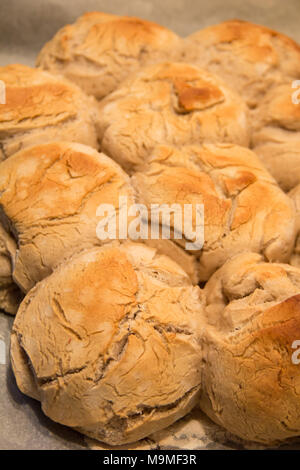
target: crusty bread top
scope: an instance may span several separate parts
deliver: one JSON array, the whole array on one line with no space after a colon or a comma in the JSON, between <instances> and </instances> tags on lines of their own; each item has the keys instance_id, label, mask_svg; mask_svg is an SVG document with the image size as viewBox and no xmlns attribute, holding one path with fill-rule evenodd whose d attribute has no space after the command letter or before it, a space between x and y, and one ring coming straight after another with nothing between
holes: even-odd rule
<instances>
[{"instance_id":1,"label":"crusty bread top","mask_svg":"<svg viewBox=\"0 0 300 470\"><path fill-rule=\"evenodd\" d=\"M257 140L257 144L253 149L259 157L266 168L268 169L279 185L285 192L290 191L300 183L300 132L294 132L296 133L270 127L271 128L266 127L256 134Z\"/></svg>"},{"instance_id":2,"label":"crusty bread top","mask_svg":"<svg viewBox=\"0 0 300 470\"><path fill-rule=\"evenodd\" d=\"M244 96L250 106L256 106L267 90L275 84L292 79L298 79L300 75L300 46L287 36L265 27L241 20L230 20L201 30L188 37L184 45L183 57L188 61L193 61L217 74Z\"/></svg>"},{"instance_id":3,"label":"crusty bread top","mask_svg":"<svg viewBox=\"0 0 300 470\"><path fill-rule=\"evenodd\" d=\"M279 85L268 90L260 102L259 107L251 112L251 122L254 135L252 138L253 146L267 142L300 142L300 105L296 105L292 100L292 94L293 90L290 83Z\"/></svg>"},{"instance_id":4,"label":"crusty bread top","mask_svg":"<svg viewBox=\"0 0 300 470\"><path fill-rule=\"evenodd\" d=\"M142 245L129 243L120 247L114 244L85 252L57 270L31 290L21 305L13 327L12 340L12 362L18 385L24 393L41 400L43 411L51 418L63 424L79 428L83 432L111 444L120 444L136 440L170 424L187 412L194 403L201 381L200 367L201 348L199 344L199 321L201 309L201 293L199 287L192 287L186 274L171 260Z\"/></svg>"},{"instance_id":5,"label":"crusty bread top","mask_svg":"<svg viewBox=\"0 0 300 470\"><path fill-rule=\"evenodd\" d=\"M300 182L300 154L298 149L300 142L300 106L295 105L292 101L293 88L291 83L300 78L300 46L286 36L262 26L238 20L231 20L207 28L193 34L184 41L182 57L187 61L193 61L201 66L218 75L230 86L240 93L252 110L250 122L253 129L251 146L257 153L283 190L287 191Z\"/></svg>"},{"instance_id":6,"label":"crusty bread top","mask_svg":"<svg viewBox=\"0 0 300 470\"><path fill-rule=\"evenodd\" d=\"M0 79L5 83L6 99L6 104L0 104L0 136L2 147L2 159L26 145L26 139L32 139L33 143L38 143L51 140L60 140L73 136L73 140L95 146L97 145L93 120L95 111L95 106L91 99L85 96L83 92L76 86L62 78L55 77L46 72L18 64L0 67ZM13 142L20 139L19 148L14 149Z\"/></svg>"},{"instance_id":7,"label":"crusty bread top","mask_svg":"<svg viewBox=\"0 0 300 470\"><path fill-rule=\"evenodd\" d=\"M288 191L300 183L300 106L293 103L292 96L293 90L290 83L278 85L266 91L257 108L251 111L251 120L252 132L251 145L260 158L284 191Z\"/></svg>"},{"instance_id":8,"label":"crusty bread top","mask_svg":"<svg viewBox=\"0 0 300 470\"><path fill-rule=\"evenodd\" d=\"M244 439L273 445L285 439L299 435L300 431L300 409L299 400L300 386L299 365L294 361L293 354L299 349L300 331L300 270L286 264L278 264L266 263L260 255L247 253L234 257L215 273L207 283L204 290L206 304L205 309L207 326L203 330L203 354L205 365L203 372L203 392L200 398L200 406L212 419L233 433Z\"/></svg>"},{"instance_id":9,"label":"crusty bread top","mask_svg":"<svg viewBox=\"0 0 300 470\"><path fill-rule=\"evenodd\" d=\"M6 86L6 104L0 106L0 131L13 134L19 131L28 130L47 125L55 125L75 117L78 111L76 103L76 93L78 100L79 91L74 87L44 72L24 66L18 65L13 65L0 68L0 76Z\"/></svg>"},{"instance_id":10,"label":"crusty bread top","mask_svg":"<svg viewBox=\"0 0 300 470\"><path fill-rule=\"evenodd\" d=\"M289 54L295 54L294 58L298 58L300 53L300 46L293 40L287 36L277 31L271 29L265 26L256 24L242 20L234 19L210 26L191 35L196 42L201 42L206 39L206 43L218 46L224 45L224 49L226 46L232 46L232 52L237 51L249 61L253 63L264 62L281 66L286 65L279 62L279 53L280 51L287 60ZM299 64L293 62L293 67L299 67Z\"/></svg>"},{"instance_id":11,"label":"crusty bread top","mask_svg":"<svg viewBox=\"0 0 300 470\"><path fill-rule=\"evenodd\" d=\"M287 264L273 263L266 263L262 255L251 253L244 253L234 257L223 265L209 280L204 288L206 303L206 317L208 324L215 326L223 336L223 340L238 341L241 336L251 333L255 329L259 329L260 321L265 318L262 314L271 311L270 309L280 305L289 298L300 294L300 270ZM280 318L274 314L273 318L269 312L268 317L275 325ZM278 314L281 318L285 313L284 307L280 315L280 308L278 308Z\"/></svg>"},{"instance_id":12,"label":"crusty bread top","mask_svg":"<svg viewBox=\"0 0 300 470\"><path fill-rule=\"evenodd\" d=\"M180 63L163 63L146 67L135 76L125 81L122 86L100 103L98 117L98 125L101 148L125 168L130 171L142 164L147 155L156 144L162 144L166 143L179 145L203 142L229 142L247 146L250 136L247 118L247 107L240 97L224 85L220 79L193 65Z\"/></svg>"},{"instance_id":13,"label":"crusty bread top","mask_svg":"<svg viewBox=\"0 0 300 470\"><path fill-rule=\"evenodd\" d=\"M95 215L100 204L112 204L118 211L120 195L127 196L129 206L134 202L134 194L128 177L115 162L91 148L80 144L59 142L31 147L12 156L0 164L0 203L6 223L11 229L18 242L13 274L16 281L25 292L38 281L50 273L54 267L75 252L101 243L96 234L96 227L102 217Z\"/></svg>"},{"instance_id":14,"label":"crusty bread top","mask_svg":"<svg viewBox=\"0 0 300 470\"><path fill-rule=\"evenodd\" d=\"M150 207L150 204L180 204L183 210L184 204L193 204L193 230L195 230L195 220L196 204L204 204L204 246L200 256L199 274L202 281L207 280L212 273L233 255L242 251L252 251L262 253L270 261L288 261L292 250L295 238L295 210L290 200L280 189L254 153L245 148L229 144L206 144L202 146L193 145L180 147L158 146L153 152L139 172L132 177L133 184L137 191L138 201ZM173 227L179 229L172 221Z\"/></svg>"},{"instance_id":15,"label":"crusty bread top","mask_svg":"<svg viewBox=\"0 0 300 470\"><path fill-rule=\"evenodd\" d=\"M45 45L38 57L37 64L45 69L63 74L75 82L87 92L100 99L112 91L131 73L136 71L145 64L176 57L180 41L178 36L171 31L155 23L133 17L119 16L97 12L91 12L79 17L74 24L66 26L59 31L50 42Z\"/></svg>"}]
</instances>

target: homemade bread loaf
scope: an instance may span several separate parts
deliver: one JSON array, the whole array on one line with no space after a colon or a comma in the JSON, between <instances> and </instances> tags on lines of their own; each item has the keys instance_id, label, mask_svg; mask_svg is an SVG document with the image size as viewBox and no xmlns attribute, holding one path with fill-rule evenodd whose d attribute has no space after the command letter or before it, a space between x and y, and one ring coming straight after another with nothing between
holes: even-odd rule
<instances>
[{"instance_id":1,"label":"homemade bread loaf","mask_svg":"<svg viewBox=\"0 0 300 470\"><path fill-rule=\"evenodd\" d=\"M100 103L97 121L101 148L105 153L114 159L129 172L138 168L144 161L155 145L167 143L177 145L206 142L228 142L248 146L250 137L250 133L247 117L247 108L241 97L226 87L220 79L193 65L180 63L163 63L147 67L123 83L115 92L111 94Z\"/></svg>"},{"instance_id":2,"label":"homemade bread loaf","mask_svg":"<svg viewBox=\"0 0 300 470\"><path fill-rule=\"evenodd\" d=\"M203 364L201 408L213 420L241 438L270 445L280 441L300 434L300 379L298 359L299 353L299 344L293 343L300 340L300 270L290 265L265 263L263 257L257 254L248 253L236 256L215 273L207 283L204 290L206 306L205 308L206 326L203 330Z\"/></svg>"},{"instance_id":3,"label":"homemade bread loaf","mask_svg":"<svg viewBox=\"0 0 300 470\"><path fill-rule=\"evenodd\" d=\"M265 94L275 85L286 81L291 85L292 80L299 79L300 75L300 46L287 36L266 27L239 20L230 20L201 30L186 38L183 44L182 58L188 62L196 63L221 77L229 85L243 96L251 108L258 105Z\"/></svg>"},{"instance_id":4,"label":"homemade bread loaf","mask_svg":"<svg viewBox=\"0 0 300 470\"><path fill-rule=\"evenodd\" d=\"M135 442L175 422L197 405L214 421L242 439L272 445L300 434L300 373L300 247L300 106L293 102L293 80L300 80L300 46L286 36L264 27L233 19L200 31L183 40L164 27L140 19L93 12L62 28L38 55L38 70L18 64L0 68L0 79L5 85L6 104L0 106L0 310L16 315L11 337L11 360L18 387L25 394L41 402L42 409L49 418L112 446ZM141 219L133 221L137 233L140 226L141 244L126 238L140 239L128 228L139 208L145 208L147 237ZM162 216L159 221L159 240L152 236L153 210L165 210L169 211L170 225ZM205 290L191 284L201 282ZM160 238L170 229L169 237Z\"/></svg>"},{"instance_id":5,"label":"homemade bread loaf","mask_svg":"<svg viewBox=\"0 0 300 470\"><path fill-rule=\"evenodd\" d=\"M252 146L254 150L277 181L284 191L288 191L300 183L300 104L295 104L292 99L293 90L290 83L271 88L260 101L259 105L256 109L251 111L252 139Z\"/></svg>"},{"instance_id":6,"label":"homemade bread loaf","mask_svg":"<svg viewBox=\"0 0 300 470\"><path fill-rule=\"evenodd\" d=\"M178 147L163 145L156 147L142 168L132 176L132 183L137 193L137 200L148 208L153 204L179 205L183 214L185 205L190 204L192 208L192 223L193 233L196 229L196 204L204 204L204 245L202 250L190 250L190 255L197 259L199 280L205 281L227 260L237 253L248 251L262 253L266 260L289 262L295 239L295 212L293 202L280 189L254 153L245 148L231 144L206 145L200 146L194 145ZM186 236L183 224L173 216L170 223L174 233L182 233L182 240L173 238L169 243L175 243L185 248L187 242L194 242L194 239Z\"/></svg>"},{"instance_id":7,"label":"homemade bread loaf","mask_svg":"<svg viewBox=\"0 0 300 470\"><path fill-rule=\"evenodd\" d=\"M117 164L106 156L89 147L75 143L60 142L35 146L24 150L14 155L0 164L0 203L5 221L9 225L18 245L18 249L13 258L13 278L25 293L37 282L50 274L55 267L75 253L94 246L109 242L111 239L102 240L98 237L96 231L98 223L109 214L104 213L97 215L97 210L100 204L109 204L119 211L119 196L127 196L128 206L134 202L134 195L129 178Z\"/></svg>"},{"instance_id":8,"label":"homemade bread loaf","mask_svg":"<svg viewBox=\"0 0 300 470\"><path fill-rule=\"evenodd\" d=\"M172 423L189 412L199 399L201 380L201 348L199 344L200 320L202 307L201 290L197 287L192 287L187 275L174 263L166 257L157 255L154 250L138 244L119 245L113 244L87 251L62 266L32 289L22 303L15 320L11 340L11 351L12 363L18 386L22 392L40 401L45 414L55 421L74 428L87 435L113 445L136 441Z\"/></svg>"},{"instance_id":9,"label":"homemade bread loaf","mask_svg":"<svg viewBox=\"0 0 300 470\"><path fill-rule=\"evenodd\" d=\"M0 160L4 159L26 147L46 142L65 140L79 142L94 147L98 147L94 121L95 117L95 105L92 99L88 97L76 86L62 78L55 77L44 71L17 64L0 67L0 79L5 83L6 97L6 104L0 104Z\"/></svg>"},{"instance_id":10,"label":"homemade bread loaf","mask_svg":"<svg viewBox=\"0 0 300 470\"><path fill-rule=\"evenodd\" d=\"M179 49L180 39L175 33L155 23L133 17L119 16L98 12L93 12L82 15L73 25L67 25L58 32L51 41L44 46L37 59L37 65L52 72L62 74L80 86L83 90L99 99L104 97L111 92L129 75L137 71L144 65L165 60L176 60L179 55Z\"/></svg>"}]
</instances>

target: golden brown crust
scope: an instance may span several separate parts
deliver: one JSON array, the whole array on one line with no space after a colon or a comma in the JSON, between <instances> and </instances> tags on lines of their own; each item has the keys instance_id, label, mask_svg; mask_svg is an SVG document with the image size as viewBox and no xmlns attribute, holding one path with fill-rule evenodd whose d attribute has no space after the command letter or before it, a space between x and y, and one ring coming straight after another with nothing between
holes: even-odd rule
<instances>
[{"instance_id":1,"label":"golden brown crust","mask_svg":"<svg viewBox=\"0 0 300 470\"><path fill-rule=\"evenodd\" d=\"M0 140L1 144L0 155L0 160L5 158L25 147L44 142L64 140L75 141L97 147L97 140L94 123L95 105L90 98L86 97L79 88L62 78L55 77L45 72L22 65L18 64L0 67L0 79L4 82L6 89L6 104L1 104L0 111Z\"/></svg>"},{"instance_id":2,"label":"golden brown crust","mask_svg":"<svg viewBox=\"0 0 300 470\"><path fill-rule=\"evenodd\" d=\"M270 444L298 435L300 431L299 413L300 409L298 397L300 388L300 383L297 365L291 361L295 349L292 342L300 339L300 270L289 265L265 263L259 255L245 254L236 257L226 263L207 283L204 290L206 297L206 317L207 327L204 331L204 353L205 367L203 371L204 390L201 399L201 407L212 419L243 439Z\"/></svg>"},{"instance_id":3,"label":"golden brown crust","mask_svg":"<svg viewBox=\"0 0 300 470\"><path fill-rule=\"evenodd\" d=\"M280 185L284 191L288 191L300 183L300 105L294 104L292 97L293 91L291 82L274 87L268 91L260 102L258 107L251 112L251 120L253 129L251 146Z\"/></svg>"},{"instance_id":4,"label":"golden brown crust","mask_svg":"<svg viewBox=\"0 0 300 470\"><path fill-rule=\"evenodd\" d=\"M226 87L220 79L193 65L178 63L164 63L146 67L134 77L128 80L117 90L100 103L98 117L98 126L101 149L122 165L126 170L131 171L139 167L144 161L151 150L158 144L165 144L180 145L205 142L229 142L248 146L250 135L247 119L248 115L247 108L240 97ZM127 119L119 119L122 115Z\"/></svg>"},{"instance_id":5,"label":"golden brown crust","mask_svg":"<svg viewBox=\"0 0 300 470\"><path fill-rule=\"evenodd\" d=\"M175 33L155 23L132 17L110 15L99 12L92 12L79 17L74 24L65 26L55 35L53 39L44 46L37 59L37 65L52 72L62 74L84 89L83 90L99 99L104 97L111 92L128 76L147 64L178 57L180 40Z\"/></svg>"},{"instance_id":6,"label":"golden brown crust","mask_svg":"<svg viewBox=\"0 0 300 470\"><path fill-rule=\"evenodd\" d=\"M192 61L219 75L225 82L240 93L252 109L251 120L253 131L251 146L257 153L273 176L284 190L288 191L300 182L300 106L296 106L292 101L293 88L291 83L300 78L300 46L291 39L284 35L265 27L240 20L231 20L207 28L193 34L186 39L183 49L183 58L188 61Z\"/></svg>"},{"instance_id":7,"label":"golden brown crust","mask_svg":"<svg viewBox=\"0 0 300 470\"><path fill-rule=\"evenodd\" d=\"M18 386L22 392L40 401L47 417L111 445L120 445L140 439L175 422L198 404L213 420L241 438L270 445L300 434L300 381L297 366L293 361L294 341L300 341L300 109L292 102L291 81L300 77L300 47L286 36L263 27L234 19L195 33L181 43L177 35L159 25L134 18L91 12L61 30L42 50L37 61L40 67L68 78L77 85L38 69L17 65L0 68L0 78L6 85L6 104L0 107L0 160L6 160L0 164L0 308L15 314L21 295L14 281L27 293L17 314L11 337L11 359ZM188 236L180 240L145 240L143 245L125 241L108 243L97 238L97 208L105 202L119 209L119 196L127 196L127 203L160 204L204 204L204 248L196 251L184 251ZM112 159L74 141L97 147L98 136L103 151L134 175L130 179ZM192 286L188 274L194 282L207 281L204 291ZM103 101L95 107L95 99L85 96L76 85ZM268 173L254 153L245 148L250 144L272 175ZM241 93L251 110L232 89ZM181 53L184 63L163 61L178 60ZM174 217L171 228L178 233ZM287 195L282 192L271 176L275 178Z\"/></svg>"},{"instance_id":8,"label":"golden brown crust","mask_svg":"<svg viewBox=\"0 0 300 470\"><path fill-rule=\"evenodd\" d=\"M204 204L204 249L189 252L198 260L199 279L204 282L228 259L234 255L243 251L251 251L261 253L270 261L289 261L295 238L295 213L293 205L289 199L280 189L253 152L245 148L228 144L198 146L194 145L179 147L157 146L141 170L133 175L132 182L137 192L138 201L150 208L151 204L179 204L184 212L184 204L193 204L193 231L195 231L196 204ZM182 230L173 219L171 227L178 232ZM195 241L184 238L178 241L184 248L186 241Z\"/></svg>"},{"instance_id":9,"label":"golden brown crust","mask_svg":"<svg viewBox=\"0 0 300 470\"><path fill-rule=\"evenodd\" d=\"M114 161L90 148L79 144L61 142L31 147L14 155L0 165L0 206L3 212L2 218L12 232L18 244L18 252L11 255L14 264L13 277L25 293L37 282L52 272L55 267L75 253L87 248L106 243L111 239L102 240L97 237L96 229L102 217L106 217L107 213L97 216L97 210L100 204L109 204L116 210L116 233L111 235L115 239L119 238L119 221L118 216L120 197L126 197L127 209L136 202L134 190L128 177ZM148 244L157 248L160 253L167 254L186 270L195 285L198 281L197 266L194 258L179 247L175 247L169 240L159 240L155 243L148 239ZM127 226L133 217L127 215Z\"/></svg>"},{"instance_id":10,"label":"golden brown crust","mask_svg":"<svg viewBox=\"0 0 300 470\"><path fill-rule=\"evenodd\" d=\"M196 63L219 75L227 83L240 93L251 107L256 106L267 91L274 85L294 79L298 79L300 75L300 46L287 36L263 26L240 20L229 20L194 33L186 39L183 45L183 60Z\"/></svg>"},{"instance_id":11,"label":"golden brown crust","mask_svg":"<svg viewBox=\"0 0 300 470\"><path fill-rule=\"evenodd\" d=\"M20 287L26 292L38 281L50 274L55 267L73 254L89 247L105 243L97 237L96 228L101 219L97 214L97 209L100 204L112 204L117 211L119 207L119 196L127 196L128 206L134 202L134 194L128 177L115 162L91 148L80 144L59 142L31 147L18 153L1 163L0 176L0 203L5 219L11 225L18 244L18 249L14 259L13 277Z\"/></svg>"},{"instance_id":12,"label":"golden brown crust","mask_svg":"<svg viewBox=\"0 0 300 470\"><path fill-rule=\"evenodd\" d=\"M13 368L19 388L25 393L40 400L45 414L55 421L75 428L86 434L109 444L121 444L139 439L174 422L188 412L198 399L201 380L200 365L201 350L199 343L199 322L201 307L200 288L191 286L186 274L174 263L167 258L158 256L155 251L142 245L125 244L121 247L109 245L86 252L58 269L50 276L41 282L27 295L20 308L13 327L11 351Z\"/></svg>"}]
</instances>

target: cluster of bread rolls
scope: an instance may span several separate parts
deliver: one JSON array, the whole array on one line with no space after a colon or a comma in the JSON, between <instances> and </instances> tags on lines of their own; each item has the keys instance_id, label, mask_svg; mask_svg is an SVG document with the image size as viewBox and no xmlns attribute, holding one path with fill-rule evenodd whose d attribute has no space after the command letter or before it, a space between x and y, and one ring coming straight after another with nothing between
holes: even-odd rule
<instances>
[{"instance_id":1,"label":"cluster of bread rolls","mask_svg":"<svg viewBox=\"0 0 300 470\"><path fill-rule=\"evenodd\" d=\"M16 315L11 335L11 362L19 389L40 402L44 413L52 419L113 446L133 442L170 425L198 405L213 420L241 438L270 445L300 434L300 366L292 361L293 345L300 337L300 106L292 102L292 82L300 78L300 47L289 38L263 27L234 19L182 38L162 26L139 19L94 12L85 14L74 23L61 29L39 54L36 69L17 64L0 68L0 79L6 84L6 104L0 105L0 309ZM158 205L204 205L204 246L196 250L185 249L190 235L168 239L100 240L97 234L99 204L111 204L120 212L120 197L127 197L128 204ZM170 224L173 233L180 231L173 217Z\"/></svg>"}]
</instances>

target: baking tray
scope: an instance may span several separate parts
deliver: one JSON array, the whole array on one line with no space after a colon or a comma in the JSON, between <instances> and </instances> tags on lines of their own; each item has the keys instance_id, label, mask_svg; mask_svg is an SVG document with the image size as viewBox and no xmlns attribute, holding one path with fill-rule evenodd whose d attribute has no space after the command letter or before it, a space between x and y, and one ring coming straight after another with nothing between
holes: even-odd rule
<instances>
[{"instance_id":1,"label":"baking tray","mask_svg":"<svg viewBox=\"0 0 300 470\"><path fill-rule=\"evenodd\" d=\"M29 65L34 65L36 55L44 44L64 25L72 22L85 11L97 10L122 15L137 16L160 23L184 36L204 27L227 19L238 18L262 24L285 33L300 42L300 0L209 0L143 0L71 0L0 0L0 65L19 62ZM9 335L13 318L0 313L0 449L109 449L104 446L48 419L41 411L39 403L21 394L17 388L9 362L8 350L9 346ZM200 410L194 410L191 414L165 430L156 433L140 442L127 446L119 447L125 449L221 449L262 448L241 441L210 421ZM279 448L300 449L300 438Z\"/></svg>"}]
</instances>

